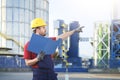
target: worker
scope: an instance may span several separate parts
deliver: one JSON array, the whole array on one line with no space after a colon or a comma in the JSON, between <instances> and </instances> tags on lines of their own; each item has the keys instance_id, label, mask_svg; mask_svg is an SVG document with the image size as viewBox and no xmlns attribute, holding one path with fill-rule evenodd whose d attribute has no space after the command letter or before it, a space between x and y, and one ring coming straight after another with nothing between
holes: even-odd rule
<instances>
[{"instance_id":1,"label":"worker","mask_svg":"<svg viewBox=\"0 0 120 80\"><path fill-rule=\"evenodd\" d=\"M33 72L33 79L31 80L58 80L57 77L57 75L54 71L54 65L52 60L51 55L46 55L43 53L42 52L37 55L36 54L31 52L27 50L29 42L29 41L25 44L24 49L24 57L26 65L31 67ZM45 22L42 18L36 18L32 20L31 23L31 28L33 29L33 33L38 34L36 35L46 36L46 28L47 24ZM64 40L68 37L75 33L76 32L82 32L82 28L79 28L72 30L68 32L62 34L57 37L54 37L50 39L56 40L60 39ZM43 46L45 45L40 45Z\"/></svg>"}]
</instances>

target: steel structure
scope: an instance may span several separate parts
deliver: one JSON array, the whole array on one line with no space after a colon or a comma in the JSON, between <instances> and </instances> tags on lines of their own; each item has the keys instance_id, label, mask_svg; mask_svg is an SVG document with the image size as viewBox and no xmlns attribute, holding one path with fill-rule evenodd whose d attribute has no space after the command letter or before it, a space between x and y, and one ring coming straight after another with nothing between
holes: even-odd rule
<instances>
[{"instance_id":1,"label":"steel structure","mask_svg":"<svg viewBox=\"0 0 120 80\"><path fill-rule=\"evenodd\" d=\"M110 56L111 54L110 59L110 66L111 68L115 68L120 67L120 20L113 20L111 26L111 52Z\"/></svg>"},{"instance_id":2,"label":"steel structure","mask_svg":"<svg viewBox=\"0 0 120 80\"><path fill-rule=\"evenodd\" d=\"M94 64L96 67L106 67L104 68L109 67L109 63L110 53L110 27L108 23L98 22L96 23L95 24L94 30L95 28L94 33L94 38L93 42L94 52L94 61L95 59Z\"/></svg>"},{"instance_id":3,"label":"steel structure","mask_svg":"<svg viewBox=\"0 0 120 80\"><path fill-rule=\"evenodd\" d=\"M66 23L62 20L57 20L54 22L54 26L55 30L54 28L55 32L55 36L59 35L66 32L67 30L68 32L68 28L67 24L64 24ZM67 57L67 55L65 54L68 50L68 44L67 46L68 42L68 39L67 39L63 41L62 41L61 45L58 49L58 51L61 57L64 56L62 57Z\"/></svg>"},{"instance_id":4,"label":"steel structure","mask_svg":"<svg viewBox=\"0 0 120 80\"><path fill-rule=\"evenodd\" d=\"M66 23L62 20L57 20L54 22L54 26L55 30L54 28L55 32L56 35L55 36L65 33L65 32L69 30L68 29L67 26L68 28L67 24L64 24ZM65 62L65 65L61 67L66 67L64 66L68 64L66 59L67 59L68 56L66 54L67 50L68 52L67 48L68 48L67 44L68 40L63 40L65 41L62 41L61 45L58 49L59 56L63 58L64 59L63 62ZM61 62L61 64L62 64L62 63Z\"/></svg>"},{"instance_id":5,"label":"steel structure","mask_svg":"<svg viewBox=\"0 0 120 80\"><path fill-rule=\"evenodd\" d=\"M89 70L85 68L82 68L82 59L79 57L78 56L79 52L78 54L79 46L78 48L79 44L79 33L76 33L74 34L70 37L70 40L64 40L61 45L62 46L58 48L59 55L60 54L62 54L62 60L59 59L55 60L55 69L56 71L65 72L65 71L68 72L86 72ZM64 22L63 20L57 20L57 22L56 20L54 24L55 30L55 34L57 34L56 36L66 32L67 30L68 32L68 27ZM79 27L79 22L77 21L72 21L74 22L70 23L69 28L70 26L70 30L77 29L75 28ZM70 47L68 47L69 45L67 44L70 44ZM58 65L60 66L57 66Z\"/></svg>"}]
</instances>

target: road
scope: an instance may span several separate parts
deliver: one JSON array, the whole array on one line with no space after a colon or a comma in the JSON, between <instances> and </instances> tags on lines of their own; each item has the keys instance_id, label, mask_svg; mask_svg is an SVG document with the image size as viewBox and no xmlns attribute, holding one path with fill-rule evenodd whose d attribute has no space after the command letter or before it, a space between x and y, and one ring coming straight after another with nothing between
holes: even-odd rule
<instances>
[{"instance_id":1,"label":"road","mask_svg":"<svg viewBox=\"0 0 120 80\"><path fill-rule=\"evenodd\" d=\"M93 73L95 74L91 73L92 74L88 73L67 73L69 74L63 73L58 73L58 80L120 80L120 74L99 74L97 73L98 74ZM32 80L32 72L0 72L0 80Z\"/></svg>"}]
</instances>

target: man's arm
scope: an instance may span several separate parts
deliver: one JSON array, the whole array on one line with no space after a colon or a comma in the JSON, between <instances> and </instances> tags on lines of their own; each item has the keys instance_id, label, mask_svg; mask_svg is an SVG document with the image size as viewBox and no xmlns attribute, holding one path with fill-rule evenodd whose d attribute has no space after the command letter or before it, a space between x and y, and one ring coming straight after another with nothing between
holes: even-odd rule
<instances>
[{"instance_id":1,"label":"man's arm","mask_svg":"<svg viewBox=\"0 0 120 80\"><path fill-rule=\"evenodd\" d=\"M43 60L44 56L45 56L44 52L41 51L37 56L36 58L32 59L25 59L25 62L27 66L31 66L35 64L39 61Z\"/></svg>"},{"instance_id":2,"label":"man's arm","mask_svg":"<svg viewBox=\"0 0 120 80\"><path fill-rule=\"evenodd\" d=\"M31 66L37 63L38 61L38 59L36 58L32 59L25 59L25 62L27 66Z\"/></svg>"},{"instance_id":3,"label":"man's arm","mask_svg":"<svg viewBox=\"0 0 120 80\"><path fill-rule=\"evenodd\" d=\"M76 29L69 31L58 36L56 39L57 41L60 37L63 41L64 40L76 32L82 32L82 28L84 28L84 26L80 27L79 27Z\"/></svg>"},{"instance_id":4,"label":"man's arm","mask_svg":"<svg viewBox=\"0 0 120 80\"><path fill-rule=\"evenodd\" d=\"M60 37L63 41L64 40L68 37L72 35L74 32L75 34L75 30L73 30L62 34L57 37L56 38L57 41Z\"/></svg>"}]
</instances>

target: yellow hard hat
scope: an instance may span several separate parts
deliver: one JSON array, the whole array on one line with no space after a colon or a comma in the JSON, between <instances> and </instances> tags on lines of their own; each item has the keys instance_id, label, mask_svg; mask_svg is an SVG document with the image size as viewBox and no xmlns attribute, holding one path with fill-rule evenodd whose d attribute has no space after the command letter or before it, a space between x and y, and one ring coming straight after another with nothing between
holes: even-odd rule
<instances>
[{"instance_id":1,"label":"yellow hard hat","mask_svg":"<svg viewBox=\"0 0 120 80\"><path fill-rule=\"evenodd\" d=\"M31 27L32 29L38 27L45 27L47 25L43 19L41 18L35 18L35 19L31 21Z\"/></svg>"}]
</instances>

